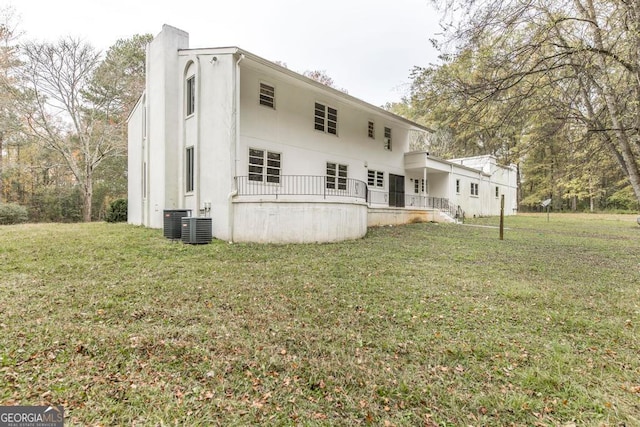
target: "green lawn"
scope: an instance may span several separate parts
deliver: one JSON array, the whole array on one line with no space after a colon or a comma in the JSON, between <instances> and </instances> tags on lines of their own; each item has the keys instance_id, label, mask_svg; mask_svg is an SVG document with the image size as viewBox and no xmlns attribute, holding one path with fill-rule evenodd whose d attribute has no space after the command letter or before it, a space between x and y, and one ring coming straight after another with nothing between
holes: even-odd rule
<instances>
[{"instance_id":1,"label":"green lawn","mask_svg":"<svg viewBox=\"0 0 640 427\"><path fill-rule=\"evenodd\" d=\"M113 223L0 226L0 405L63 404L68 425L292 425L611 426L640 426L640 229L633 216L550 215L507 217L504 242L498 239L498 230L490 227L423 224L371 229L365 239L335 244L303 245L213 244L193 247L164 239L160 231ZM497 225L497 218L468 221L477 225Z\"/></svg>"}]
</instances>

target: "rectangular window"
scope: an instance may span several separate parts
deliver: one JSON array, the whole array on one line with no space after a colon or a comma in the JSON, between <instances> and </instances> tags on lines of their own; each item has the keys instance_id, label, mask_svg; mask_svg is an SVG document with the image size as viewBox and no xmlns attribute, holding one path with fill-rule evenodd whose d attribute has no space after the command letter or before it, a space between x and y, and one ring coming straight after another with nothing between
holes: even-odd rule
<instances>
[{"instance_id":1,"label":"rectangular window","mask_svg":"<svg viewBox=\"0 0 640 427\"><path fill-rule=\"evenodd\" d=\"M249 149L249 170L248 179L251 181L255 181L273 183L280 183L281 169L281 154L258 149Z\"/></svg>"},{"instance_id":2,"label":"rectangular window","mask_svg":"<svg viewBox=\"0 0 640 427\"><path fill-rule=\"evenodd\" d=\"M477 183L471 183L471 195L474 196L478 196L479 194L479 184Z\"/></svg>"},{"instance_id":3,"label":"rectangular window","mask_svg":"<svg viewBox=\"0 0 640 427\"><path fill-rule=\"evenodd\" d=\"M460 192L460 181L458 178L456 181L456 193L459 194Z\"/></svg>"},{"instance_id":4,"label":"rectangular window","mask_svg":"<svg viewBox=\"0 0 640 427\"><path fill-rule=\"evenodd\" d=\"M423 179L415 179L414 182L414 191L416 194L425 193L425 180Z\"/></svg>"},{"instance_id":5,"label":"rectangular window","mask_svg":"<svg viewBox=\"0 0 640 427\"><path fill-rule=\"evenodd\" d=\"M186 90L186 115L189 116L195 113L195 76L192 76L187 79Z\"/></svg>"},{"instance_id":6,"label":"rectangular window","mask_svg":"<svg viewBox=\"0 0 640 427\"><path fill-rule=\"evenodd\" d=\"M369 121L368 124L368 137L372 139L375 139L375 128L374 123L373 121Z\"/></svg>"},{"instance_id":7,"label":"rectangular window","mask_svg":"<svg viewBox=\"0 0 640 427\"><path fill-rule=\"evenodd\" d=\"M391 128L385 127L384 130L384 148L387 150L392 151L392 143Z\"/></svg>"},{"instance_id":8,"label":"rectangular window","mask_svg":"<svg viewBox=\"0 0 640 427\"><path fill-rule=\"evenodd\" d=\"M495 188L495 197L498 198L499 198L499 188L497 185Z\"/></svg>"},{"instance_id":9,"label":"rectangular window","mask_svg":"<svg viewBox=\"0 0 640 427\"><path fill-rule=\"evenodd\" d=\"M260 87L259 100L260 105L266 106L271 108L275 108L275 87L271 86L264 83L260 83Z\"/></svg>"},{"instance_id":10,"label":"rectangular window","mask_svg":"<svg viewBox=\"0 0 640 427\"><path fill-rule=\"evenodd\" d=\"M316 102L314 110L314 125L315 129L321 131L335 135L337 135L337 110L334 108L326 106L322 104Z\"/></svg>"},{"instance_id":11,"label":"rectangular window","mask_svg":"<svg viewBox=\"0 0 640 427\"><path fill-rule=\"evenodd\" d=\"M347 190L347 172L348 170L347 165L332 163L327 162L326 167L326 188L330 189Z\"/></svg>"},{"instance_id":12,"label":"rectangular window","mask_svg":"<svg viewBox=\"0 0 640 427\"><path fill-rule=\"evenodd\" d=\"M368 186L373 187L383 188L384 186L384 172L372 170L368 170L368 178L367 180Z\"/></svg>"},{"instance_id":13,"label":"rectangular window","mask_svg":"<svg viewBox=\"0 0 640 427\"><path fill-rule=\"evenodd\" d=\"M146 162L143 162L142 177L142 191L143 199L146 199L147 195L147 166Z\"/></svg>"},{"instance_id":14,"label":"rectangular window","mask_svg":"<svg viewBox=\"0 0 640 427\"><path fill-rule=\"evenodd\" d=\"M186 150L186 169L185 167L186 173L186 189L185 187L186 192L192 192L194 189L194 147L188 147Z\"/></svg>"}]
</instances>

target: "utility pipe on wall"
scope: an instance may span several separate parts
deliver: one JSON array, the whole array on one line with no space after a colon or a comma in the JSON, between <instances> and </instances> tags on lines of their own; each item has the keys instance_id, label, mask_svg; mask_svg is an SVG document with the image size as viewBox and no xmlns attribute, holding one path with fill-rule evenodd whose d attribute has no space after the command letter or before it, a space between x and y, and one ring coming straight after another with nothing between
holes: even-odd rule
<instances>
[{"instance_id":1,"label":"utility pipe on wall","mask_svg":"<svg viewBox=\"0 0 640 427\"><path fill-rule=\"evenodd\" d=\"M233 146L230 150L231 159L231 176L234 181L236 177L238 168L237 166L238 158L238 154L240 150L240 118L239 114L240 102L240 63L244 58L244 54L241 53L233 69L233 75L234 87L232 97L233 106L232 113L233 120L231 137ZM231 244L234 240L234 208L232 198L237 195L237 189L233 182L231 191L228 195L229 235L229 240Z\"/></svg>"},{"instance_id":2,"label":"utility pipe on wall","mask_svg":"<svg viewBox=\"0 0 640 427\"><path fill-rule=\"evenodd\" d=\"M200 145L201 139L201 128L202 104L201 97L202 89L201 89L203 82L201 70L200 55L196 55L196 97L195 116L194 118L196 122L196 140L194 144L194 156L196 160L195 168L197 172L197 174L193 170L194 176L197 180L195 184L195 197L194 212L197 212L196 216L199 216L199 212L201 195L201 154L202 150Z\"/></svg>"}]
</instances>

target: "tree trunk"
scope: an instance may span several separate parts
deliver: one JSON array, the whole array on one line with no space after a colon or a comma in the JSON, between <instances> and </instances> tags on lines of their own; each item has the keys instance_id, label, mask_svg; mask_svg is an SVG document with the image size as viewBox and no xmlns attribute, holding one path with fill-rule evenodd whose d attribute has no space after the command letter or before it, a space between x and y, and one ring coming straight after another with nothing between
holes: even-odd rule
<instances>
[{"instance_id":1,"label":"tree trunk","mask_svg":"<svg viewBox=\"0 0 640 427\"><path fill-rule=\"evenodd\" d=\"M83 188L83 222L91 222L92 218L92 201L93 191L92 174L91 167L87 166L86 170L85 181Z\"/></svg>"},{"instance_id":2,"label":"tree trunk","mask_svg":"<svg viewBox=\"0 0 640 427\"><path fill-rule=\"evenodd\" d=\"M3 173L3 132L0 132L0 201L1 203L4 199L3 190L3 177L2 179Z\"/></svg>"},{"instance_id":3,"label":"tree trunk","mask_svg":"<svg viewBox=\"0 0 640 427\"><path fill-rule=\"evenodd\" d=\"M614 90L615 84L608 73L604 73L605 84L597 85L596 90L602 94L613 128L619 152L626 168L628 178L638 201L640 201L640 169L638 163L638 159L632 149L633 137L629 135L625 125L622 112L625 110L625 105L619 105L617 96ZM598 15L594 5L593 0L586 0L586 4L582 5L578 0L574 0L583 13L583 18L590 20L593 24L589 28L593 37L595 47L602 52L608 51L603 41L604 37L602 28L597 22ZM610 60L602 55L596 56L596 63L601 70L609 70ZM640 91L640 81L634 81L634 88L636 92ZM640 114L640 110L636 104L635 109L636 117ZM636 75L638 75L637 63L636 65Z\"/></svg>"}]
</instances>

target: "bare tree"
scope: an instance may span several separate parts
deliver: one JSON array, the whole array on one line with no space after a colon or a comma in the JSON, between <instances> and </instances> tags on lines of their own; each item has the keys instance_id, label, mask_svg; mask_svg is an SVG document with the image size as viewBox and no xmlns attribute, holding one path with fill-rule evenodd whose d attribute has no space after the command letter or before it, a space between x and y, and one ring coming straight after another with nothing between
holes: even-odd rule
<instances>
[{"instance_id":1,"label":"bare tree","mask_svg":"<svg viewBox=\"0 0 640 427\"><path fill-rule=\"evenodd\" d=\"M347 89L336 87L334 80L327 74L326 70L308 70L303 73L304 76L330 87L338 90L344 93L348 93Z\"/></svg>"},{"instance_id":2,"label":"bare tree","mask_svg":"<svg viewBox=\"0 0 640 427\"><path fill-rule=\"evenodd\" d=\"M121 139L112 134L118 130L108 124L113 111L108 101L97 107L89 98L86 91L100 62L100 55L90 44L71 38L66 38L54 43L28 43L23 48L25 62L24 76L35 96L35 106L28 115L28 123L31 134L39 144L59 154L76 184L80 187L83 200L83 221L91 221L92 213L93 179L96 168L107 158L124 149Z\"/></svg>"}]
</instances>

